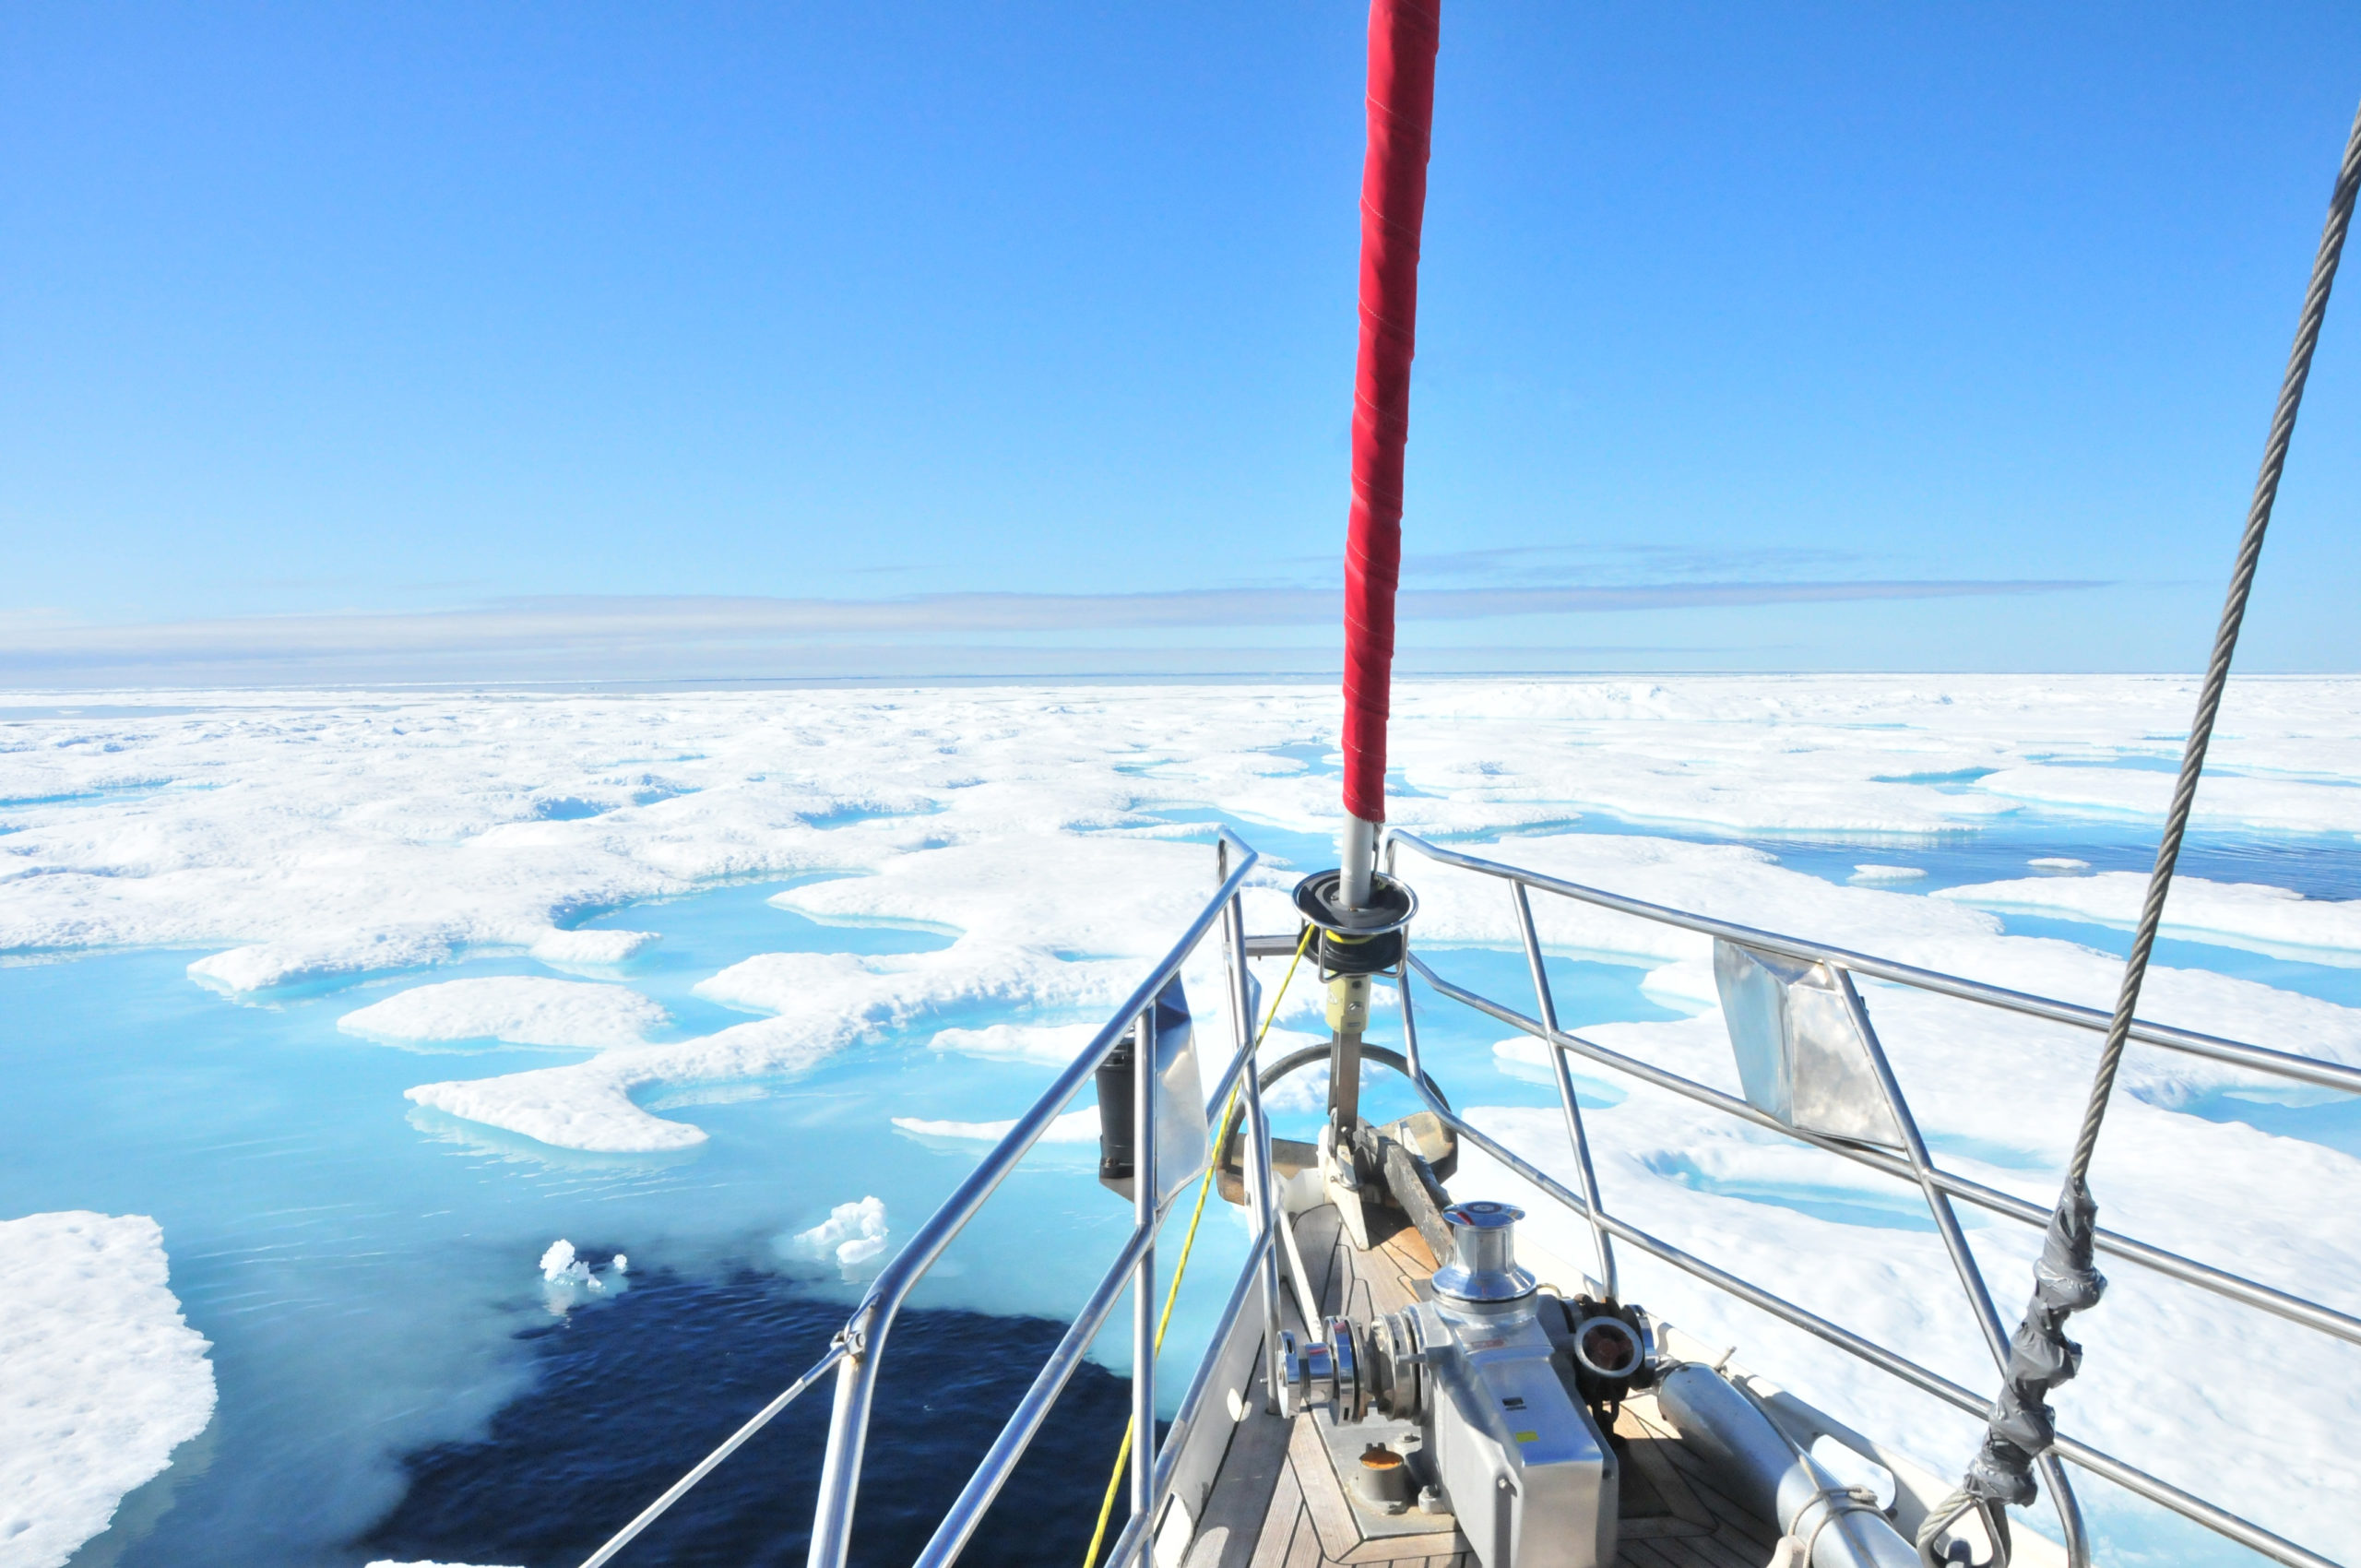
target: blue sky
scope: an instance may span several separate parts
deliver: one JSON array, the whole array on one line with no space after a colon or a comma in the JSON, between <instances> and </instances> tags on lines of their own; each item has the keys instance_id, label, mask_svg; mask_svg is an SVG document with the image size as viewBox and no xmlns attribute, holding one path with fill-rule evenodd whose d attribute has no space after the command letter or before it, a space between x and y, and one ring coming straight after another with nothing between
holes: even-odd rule
<instances>
[{"instance_id":1,"label":"blue sky","mask_svg":"<svg viewBox=\"0 0 2361 1568\"><path fill-rule=\"evenodd\" d=\"M975 672L986 670L1320 670L1335 663L1334 594L1347 497L1364 12L1352 4L1227 6L11 6L0 29L0 677L15 680ZM2321 6L1528 6L1457 3L1445 11L1408 468L1405 669L2189 669L2202 659L2361 70L2361 13ZM2259 592L2247 669L2354 670L2361 570L2361 297L2331 312Z\"/></svg>"}]
</instances>

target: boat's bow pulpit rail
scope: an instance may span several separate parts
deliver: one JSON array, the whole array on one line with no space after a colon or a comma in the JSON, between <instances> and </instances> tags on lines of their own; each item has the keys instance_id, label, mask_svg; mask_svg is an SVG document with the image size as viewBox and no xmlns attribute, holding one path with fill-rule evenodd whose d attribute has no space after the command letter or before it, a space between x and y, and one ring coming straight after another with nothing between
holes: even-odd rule
<instances>
[{"instance_id":1,"label":"boat's bow pulpit rail","mask_svg":"<svg viewBox=\"0 0 2361 1568\"><path fill-rule=\"evenodd\" d=\"M1331 1044L1247 1071L1260 1005L1252 960L1298 954L1305 933L1248 933L1242 897L1254 852L1224 829L1214 896L1107 1024L884 1269L814 1370L588 1562L601 1564L755 1428L831 1370L836 1395L809 1554L813 1568L848 1562L872 1393L898 1308L1041 1135L1120 1047L1161 1070L1129 1074L1134 1129L1172 1123L1173 1055L1155 1037L1186 1016L1180 971L1209 942L1220 950L1222 1027L1190 1024L1190 1052L1227 1034L1222 1069L1179 1110L1182 1125L1215 1128L1173 1171L1170 1138L1132 1137L1133 1229L919 1557L922 1568L953 1563L1128 1290L1145 1335L1158 1297L1157 1231L1198 1171L1246 1208L1252 1235L1213 1337L1159 1436L1152 1336L1133 1365L1138 1484L1106 1563L1182 1568L1418 1562L1468 1568L1810 1562L1829 1568L1920 1562L1906 1541L1945 1500L1945 1484L1911 1459L1908 1433L1868 1437L1625 1301L1604 1280L1627 1247L1714 1286L1960 1410L1983 1418L1991 1398L1618 1215L1597 1190L1567 1062L1574 1057L1905 1182L1924 1202L2001 1369L2008 1344L1953 1204L2041 1229L2048 1211L1944 1169L1933 1159L1855 984L1857 976L2105 1034L2106 1013L1584 886L1390 832L1382 887L1406 851L1447 873L1498 880L1531 960L1531 1012L1438 975L1404 931L1378 975L1324 972L1334 998L1372 980L1396 988L1404 1050L1344 1050L1366 1015L1333 1006ZM1711 937L1742 1097L1603 1047L1559 1026L1531 909L1534 895L1567 898ZM1463 1119L1419 1057L1418 986L1545 1042L1567 1129L1566 1182ZM2061 1431L2042 1458L2063 1546L2019 1532L2018 1560L2081 1566L2090 1552L2066 1467L2106 1479L2283 1564L2335 1568L2332 1560L2242 1517L2234 1500L2199 1497ZM1262 1091L1287 1073L1323 1059L1352 1078L1370 1063L1402 1072L1427 1109L1378 1128L1358 1118L1358 1083L1335 1085L1319 1145L1273 1139ZM2361 1320L2326 1304L2102 1228L2094 1250L2349 1344L2361 1345ZM2139 1021L2129 1039L2317 1087L2361 1094L2361 1072L2334 1062ZM1584 1223L1593 1254L1578 1264L1513 1245L1513 1200L1559 1204ZM1892 1496L1872 1501L1829 1472L1809 1450L1823 1436L1892 1473ZM1524 1193L1449 1194L1463 1149L1477 1148L1525 1183ZM1985 1561L1997 1545L1969 1518L1933 1547Z\"/></svg>"}]
</instances>

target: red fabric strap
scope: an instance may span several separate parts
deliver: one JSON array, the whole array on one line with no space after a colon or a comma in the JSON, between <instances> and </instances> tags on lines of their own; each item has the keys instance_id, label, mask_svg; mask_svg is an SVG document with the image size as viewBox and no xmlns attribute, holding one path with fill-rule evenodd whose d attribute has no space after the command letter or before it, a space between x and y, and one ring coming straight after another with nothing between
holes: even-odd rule
<instances>
[{"instance_id":1,"label":"red fabric strap","mask_svg":"<svg viewBox=\"0 0 2361 1568\"><path fill-rule=\"evenodd\" d=\"M1425 196L1439 25L1439 9L1415 0L1373 0L1370 9L1359 293L1359 336L1352 440L1352 493L1345 575L1344 760L1343 801L1347 813L1369 822L1383 822L1386 740L1401 537L1404 459L1417 302L1417 269Z\"/></svg>"}]
</instances>

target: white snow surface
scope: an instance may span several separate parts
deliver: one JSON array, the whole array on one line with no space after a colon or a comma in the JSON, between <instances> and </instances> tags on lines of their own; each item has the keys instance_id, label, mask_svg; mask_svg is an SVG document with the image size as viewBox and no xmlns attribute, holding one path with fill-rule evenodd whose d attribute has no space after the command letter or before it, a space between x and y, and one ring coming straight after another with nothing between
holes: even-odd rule
<instances>
[{"instance_id":1,"label":"white snow surface","mask_svg":"<svg viewBox=\"0 0 2361 1568\"><path fill-rule=\"evenodd\" d=\"M338 1028L350 1034L389 1041L423 1043L492 1039L516 1045L601 1049L639 1044L670 1020L658 1004L624 986L520 976L503 976L453 980L415 987L340 1017Z\"/></svg>"},{"instance_id":2,"label":"white snow surface","mask_svg":"<svg viewBox=\"0 0 2361 1568\"><path fill-rule=\"evenodd\" d=\"M2343 784L2221 773L2210 766L2196 798L2190 821L2197 825L2246 826L2269 830L2347 834L2361 833L2361 792ZM2003 768L1977 780L1975 787L1995 796L2047 807L2104 814L2127 814L2162 819L2176 781L2173 775L2155 771L2093 766L2031 766Z\"/></svg>"},{"instance_id":3,"label":"white snow surface","mask_svg":"<svg viewBox=\"0 0 2361 1568\"><path fill-rule=\"evenodd\" d=\"M528 949L530 956L550 964L564 967L606 968L623 965L660 940L656 933L622 930L602 929L599 930L553 930L536 940Z\"/></svg>"},{"instance_id":4,"label":"white snow surface","mask_svg":"<svg viewBox=\"0 0 2361 1568\"><path fill-rule=\"evenodd\" d=\"M587 939L560 928L575 911L688 892L717 880L866 871L991 845L1005 891L1063 900L1062 864L1030 857L1085 830L1140 827L1139 803L1216 801L1242 820L1327 832L1335 814L1334 772L1266 749L1334 739L1335 699L1323 687L711 693L571 697L327 692L173 694L157 717L17 720L0 733L0 802L19 802L0 856L0 950L167 944L215 947L192 972L237 992L440 962L459 953ZM1392 759L1413 791L1389 802L1394 822L1418 832L1516 829L1596 813L1720 827L1927 832L1972 826L2021 798L2160 812L2167 775L2052 762L2174 755L2194 696L2187 678L1817 677L1403 683L1391 737ZM2349 723L2361 682L2310 678L2235 681L2199 813L2223 816L2248 794L2303 800L2270 819L2361 830L2361 793L2331 781L2361 778L2361 741ZM1907 779L1980 766L1996 771L1964 791ZM1156 909L1107 908L1106 924L1153 927ZM598 811L571 820L542 815L553 793ZM134 708L166 697L126 692L88 698ZM1199 881L1198 855L1173 849L1169 864Z\"/></svg>"},{"instance_id":5,"label":"white snow surface","mask_svg":"<svg viewBox=\"0 0 2361 1568\"><path fill-rule=\"evenodd\" d=\"M0 1221L0 1560L10 1568L59 1568L83 1542L104 1530L125 1495L164 1470L175 1447L202 1431L211 1420L217 1394L207 1339L187 1325L172 1292L160 1229L150 1218L64 1211Z\"/></svg>"},{"instance_id":6,"label":"white snow surface","mask_svg":"<svg viewBox=\"0 0 2361 1568\"><path fill-rule=\"evenodd\" d=\"M2251 950L2284 958L2348 968L2361 967L2361 900L2313 899L2277 886L2257 884L2228 884L2176 876L2165 907L2161 934ZM2070 878L2049 876L1954 886L1933 896L1987 909L2080 920L2126 929L2136 926L2150 878L2142 873L2118 872Z\"/></svg>"}]
</instances>

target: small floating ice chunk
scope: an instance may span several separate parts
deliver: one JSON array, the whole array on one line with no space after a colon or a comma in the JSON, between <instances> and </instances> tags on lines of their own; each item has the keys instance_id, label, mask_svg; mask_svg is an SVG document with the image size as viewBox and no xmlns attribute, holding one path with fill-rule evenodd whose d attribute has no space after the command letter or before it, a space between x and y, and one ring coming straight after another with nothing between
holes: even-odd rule
<instances>
[{"instance_id":1,"label":"small floating ice chunk","mask_svg":"<svg viewBox=\"0 0 2361 1568\"><path fill-rule=\"evenodd\" d=\"M872 1194L861 1199L836 1206L826 1221L794 1236L794 1248L800 1253L836 1264L849 1278L862 1266L885 1252L890 1238L885 1204Z\"/></svg>"},{"instance_id":2,"label":"small floating ice chunk","mask_svg":"<svg viewBox=\"0 0 2361 1568\"><path fill-rule=\"evenodd\" d=\"M341 1017L338 1027L343 1032L394 1042L426 1043L492 1039L517 1045L599 1049L643 1044L648 1032L670 1021L662 1006L627 987L522 975L459 980L415 987Z\"/></svg>"},{"instance_id":3,"label":"small floating ice chunk","mask_svg":"<svg viewBox=\"0 0 2361 1568\"><path fill-rule=\"evenodd\" d=\"M1023 1026L1002 1023L980 1028L952 1028L937 1031L931 1043L932 1050L986 1059L1023 1061L1062 1065L1071 1062L1094 1038L1101 1025L1094 1023L1039 1026Z\"/></svg>"},{"instance_id":4,"label":"small floating ice chunk","mask_svg":"<svg viewBox=\"0 0 2361 1568\"><path fill-rule=\"evenodd\" d=\"M620 930L552 930L533 943L528 951L532 957L555 966L616 966L626 962L660 941L659 933Z\"/></svg>"},{"instance_id":5,"label":"small floating ice chunk","mask_svg":"<svg viewBox=\"0 0 2361 1568\"><path fill-rule=\"evenodd\" d=\"M1922 868L1897 865L1870 863L1855 865L1852 880L1859 882L1880 883L1911 881L1927 875Z\"/></svg>"},{"instance_id":6,"label":"small floating ice chunk","mask_svg":"<svg viewBox=\"0 0 2361 1568\"><path fill-rule=\"evenodd\" d=\"M996 1143L1015 1127L1015 1120L981 1123L938 1121L896 1117L891 1123L896 1128L919 1136L961 1141ZM1071 1144L1095 1142L1099 1136L1099 1112L1095 1105L1056 1117L1038 1142L1044 1144Z\"/></svg>"},{"instance_id":7,"label":"small floating ice chunk","mask_svg":"<svg viewBox=\"0 0 2361 1568\"><path fill-rule=\"evenodd\" d=\"M477 1565L435 1562L397 1562L391 1560L376 1560L366 1565L366 1568L477 1568Z\"/></svg>"},{"instance_id":8,"label":"small floating ice chunk","mask_svg":"<svg viewBox=\"0 0 2361 1568\"><path fill-rule=\"evenodd\" d=\"M124 1496L167 1468L172 1451L210 1424L217 1398L208 1342L186 1324L172 1290L160 1229L151 1218L77 1212L40 1214L0 1223L0 1279L6 1279L6 1313L0 1320L0 1408L8 1413L0 1431L0 1561L18 1568L56 1568L107 1527Z\"/></svg>"},{"instance_id":9,"label":"small floating ice chunk","mask_svg":"<svg viewBox=\"0 0 2361 1568\"><path fill-rule=\"evenodd\" d=\"M545 1306L552 1315L563 1316L583 1301L623 1291L627 1288L627 1258L620 1253L614 1255L607 1277L600 1277L567 1240L562 1238L547 1248L539 1264L543 1282Z\"/></svg>"},{"instance_id":10,"label":"small floating ice chunk","mask_svg":"<svg viewBox=\"0 0 2361 1568\"><path fill-rule=\"evenodd\" d=\"M2036 871L2047 873L2070 873L2090 870L2090 861L2068 857L2040 857L2028 860L2026 864Z\"/></svg>"}]
</instances>

